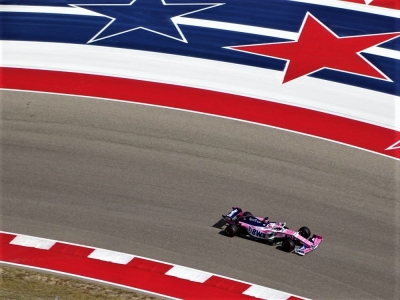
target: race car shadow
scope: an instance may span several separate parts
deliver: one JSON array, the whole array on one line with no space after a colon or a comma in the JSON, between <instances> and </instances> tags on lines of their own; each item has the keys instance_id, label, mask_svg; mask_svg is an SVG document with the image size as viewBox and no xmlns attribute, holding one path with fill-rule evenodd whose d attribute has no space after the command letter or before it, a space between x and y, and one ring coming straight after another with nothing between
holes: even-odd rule
<instances>
[{"instance_id":1,"label":"race car shadow","mask_svg":"<svg viewBox=\"0 0 400 300\"><path fill-rule=\"evenodd\" d=\"M275 248L278 250L283 251L281 252L285 252L282 247L281 245L277 245Z\"/></svg>"},{"instance_id":2,"label":"race car shadow","mask_svg":"<svg viewBox=\"0 0 400 300\"><path fill-rule=\"evenodd\" d=\"M212 227L220 229L224 229L223 228L226 224L225 220L221 218L218 222L215 223Z\"/></svg>"},{"instance_id":3,"label":"race car shadow","mask_svg":"<svg viewBox=\"0 0 400 300\"><path fill-rule=\"evenodd\" d=\"M240 238L248 240L255 242L271 247L276 247L274 248L280 251L285 252L280 244L271 244L265 241L266 240L252 238L252 237L244 235L238 235L233 238ZM224 230L221 230L218 234L226 237L229 238L226 234Z\"/></svg>"}]
</instances>

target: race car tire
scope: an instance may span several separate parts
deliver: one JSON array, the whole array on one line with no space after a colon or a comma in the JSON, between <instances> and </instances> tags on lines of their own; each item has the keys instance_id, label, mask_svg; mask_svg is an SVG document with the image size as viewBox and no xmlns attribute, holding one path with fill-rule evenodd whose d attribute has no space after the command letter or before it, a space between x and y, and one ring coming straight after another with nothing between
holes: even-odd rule
<instances>
[{"instance_id":1,"label":"race car tire","mask_svg":"<svg viewBox=\"0 0 400 300\"><path fill-rule=\"evenodd\" d=\"M286 239L282 242L281 246L282 250L286 252L292 252L295 248L296 244L295 246L295 241L291 239Z\"/></svg>"},{"instance_id":2,"label":"race car tire","mask_svg":"<svg viewBox=\"0 0 400 300\"><path fill-rule=\"evenodd\" d=\"M244 218L245 217L249 216L253 216L254 215L250 212L247 211L243 213Z\"/></svg>"},{"instance_id":3,"label":"race car tire","mask_svg":"<svg viewBox=\"0 0 400 300\"><path fill-rule=\"evenodd\" d=\"M225 229L225 234L230 237L234 237L239 231L239 227L238 226L234 224L232 224L228 225Z\"/></svg>"},{"instance_id":4,"label":"race car tire","mask_svg":"<svg viewBox=\"0 0 400 300\"><path fill-rule=\"evenodd\" d=\"M298 231L300 235L306 239L307 239L311 236L311 232L309 228L305 226L301 227Z\"/></svg>"}]
</instances>

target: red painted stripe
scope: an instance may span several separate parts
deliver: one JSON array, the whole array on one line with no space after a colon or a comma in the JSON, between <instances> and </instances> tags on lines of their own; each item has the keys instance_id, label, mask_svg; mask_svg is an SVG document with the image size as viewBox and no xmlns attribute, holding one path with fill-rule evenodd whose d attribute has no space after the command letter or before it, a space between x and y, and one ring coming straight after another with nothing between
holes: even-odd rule
<instances>
[{"instance_id":1,"label":"red painted stripe","mask_svg":"<svg viewBox=\"0 0 400 300\"><path fill-rule=\"evenodd\" d=\"M291 296L287 299L285 300L303 300L305 299L301 298L295 296Z\"/></svg>"},{"instance_id":2,"label":"red painted stripe","mask_svg":"<svg viewBox=\"0 0 400 300\"><path fill-rule=\"evenodd\" d=\"M206 285L213 286L219 288L225 289L233 292L242 293L247 290L250 286L246 283L238 282L234 280L221 277L217 276L211 276L211 277L203 283Z\"/></svg>"},{"instance_id":3,"label":"red painted stripe","mask_svg":"<svg viewBox=\"0 0 400 300\"><path fill-rule=\"evenodd\" d=\"M0 82L0 88L57 93L105 98L135 102L188 110L239 119L258 123L307 134L339 142L400 159L400 149L384 150L400 140L400 132L393 130L345 118L297 107L235 95L193 88L129 79L74 73L25 69L7 68L0 68L2 75Z\"/></svg>"},{"instance_id":4,"label":"red painted stripe","mask_svg":"<svg viewBox=\"0 0 400 300\"><path fill-rule=\"evenodd\" d=\"M375 6L388 8L395 9L400 9L400 1L398 0L374 0L368 5ZM347 2L352 2L362 4L366 4L365 1L366 0L341 0Z\"/></svg>"},{"instance_id":5,"label":"red painted stripe","mask_svg":"<svg viewBox=\"0 0 400 300\"><path fill-rule=\"evenodd\" d=\"M126 265L141 269L164 274L170 270L173 266L171 265L159 262L152 261L136 257Z\"/></svg>"},{"instance_id":6,"label":"red painted stripe","mask_svg":"<svg viewBox=\"0 0 400 300\"><path fill-rule=\"evenodd\" d=\"M51 249L55 252L59 252L64 254L68 254L77 256L86 257L92 253L93 251L94 250L90 248L86 248L75 245L65 244L57 242Z\"/></svg>"},{"instance_id":7,"label":"red painted stripe","mask_svg":"<svg viewBox=\"0 0 400 300\"><path fill-rule=\"evenodd\" d=\"M166 275L164 274L173 266L164 263L147 260L140 258L135 258L128 264L124 265L93 259L87 257L94 249L75 245L65 244L57 242L50 250L45 250L9 244L17 235L0 233L0 261L21 264L27 266L42 268L114 283L182 299L255 299L254 297L243 295L242 292L247 289L251 285L217 277L218 284L203 284Z\"/></svg>"},{"instance_id":8,"label":"red painted stripe","mask_svg":"<svg viewBox=\"0 0 400 300\"><path fill-rule=\"evenodd\" d=\"M8 244L17 236L13 234L8 234L2 233L0 231L0 245L7 244ZM0 248L0 259L3 256L4 252L5 249L1 247Z\"/></svg>"}]
</instances>

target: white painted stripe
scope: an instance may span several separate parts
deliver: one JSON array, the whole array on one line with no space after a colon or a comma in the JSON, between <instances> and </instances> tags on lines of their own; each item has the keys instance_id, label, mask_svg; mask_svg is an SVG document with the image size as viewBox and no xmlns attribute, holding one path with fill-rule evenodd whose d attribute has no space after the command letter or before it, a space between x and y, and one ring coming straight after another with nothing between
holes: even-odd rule
<instances>
[{"instance_id":1,"label":"white painted stripe","mask_svg":"<svg viewBox=\"0 0 400 300\"><path fill-rule=\"evenodd\" d=\"M394 110L394 115L395 121L394 119L395 125L394 123L395 127L396 128L400 128L400 101L396 101L395 103Z\"/></svg>"},{"instance_id":2,"label":"white painted stripe","mask_svg":"<svg viewBox=\"0 0 400 300\"><path fill-rule=\"evenodd\" d=\"M275 37L284 39L295 40L298 38L298 33L286 31L267 28L231 23L222 22L197 19L184 17L174 18L179 25L186 25L216 29L230 31L246 33L267 36Z\"/></svg>"},{"instance_id":3,"label":"white painted stripe","mask_svg":"<svg viewBox=\"0 0 400 300\"><path fill-rule=\"evenodd\" d=\"M174 266L174 267L170 269L166 274L165 272L166 275L188 280L196 282L202 283L209 279L212 275L211 273L205 272L190 268L179 266Z\"/></svg>"},{"instance_id":4,"label":"white painted stripe","mask_svg":"<svg viewBox=\"0 0 400 300\"><path fill-rule=\"evenodd\" d=\"M11 67L62 71L127 78L185 86L239 95L310 109L360 121L395 130L400 130L400 123L396 117L396 103L400 102L400 97L374 91L305 76L282 85L283 72L223 62L151 52L85 45L11 41L1 41L2 52L1 65L5 67Z\"/></svg>"},{"instance_id":5,"label":"white painted stripe","mask_svg":"<svg viewBox=\"0 0 400 300\"><path fill-rule=\"evenodd\" d=\"M130 262L134 257L133 255L117 252L108 250L100 249L95 249L88 257L88 258L101 260L118 264L126 264Z\"/></svg>"},{"instance_id":6,"label":"white painted stripe","mask_svg":"<svg viewBox=\"0 0 400 300\"><path fill-rule=\"evenodd\" d=\"M361 4L343 1L337 0L289 0L291 1L305 3L313 4L317 5L333 7L352 10L357 11L374 14L397 18L400 18L399 10L386 8L382 7L365 5Z\"/></svg>"},{"instance_id":7,"label":"white painted stripe","mask_svg":"<svg viewBox=\"0 0 400 300\"><path fill-rule=\"evenodd\" d=\"M247 290L242 293L249 296L251 296L256 297L261 299L270 300L284 300L288 299L291 295L277 290L257 285L252 285L252 286L247 289Z\"/></svg>"},{"instance_id":8,"label":"white painted stripe","mask_svg":"<svg viewBox=\"0 0 400 300\"><path fill-rule=\"evenodd\" d=\"M215 29L238 32L267 36L291 40L297 40L299 33L260 27L230 23L183 17L173 17L175 22L180 25L185 25ZM104 17L103 15L78 7L55 7L33 6L5 5L0 5L0 11L9 12L36 13L63 14L83 15ZM363 51L363 52L396 59L400 59L400 51L393 50L377 47L372 47Z\"/></svg>"},{"instance_id":9,"label":"white painted stripe","mask_svg":"<svg viewBox=\"0 0 400 300\"><path fill-rule=\"evenodd\" d=\"M336 0L290 0L292 1L312 4L333 7L352 10L367 13L380 15L397 18L400 18L398 10L374 6L365 5L354 3ZM0 5L0 11L11 12L43 13L66 14L72 14L94 16L101 16L101 15L92 11L87 10L78 8L67 7L39 6L15 5Z\"/></svg>"},{"instance_id":10,"label":"white painted stripe","mask_svg":"<svg viewBox=\"0 0 400 300\"><path fill-rule=\"evenodd\" d=\"M400 60L400 51L376 47L372 47L367 49L362 53L367 53L384 57Z\"/></svg>"},{"instance_id":11,"label":"white painted stripe","mask_svg":"<svg viewBox=\"0 0 400 300\"><path fill-rule=\"evenodd\" d=\"M39 249L48 250L56 243L56 241L52 240L35 237L28 236L24 235L17 235L10 243L10 244L22 246L26 247L30 247Z\"/></svg>"},{"instance_id":12,"label":"white painted stripe","mask_svg":"<svg viewBox=\"0 0 400 300\"><path fill-rule=\"evenodd\" d=\"M0 5L0 12L4 12L27 13L35 13L56 14L79 15L93 16L97 16L104 17L104 15L78 7L59 7L53 6L55 7L38 6L16 5Z\"/></svg>"}]
</instances>

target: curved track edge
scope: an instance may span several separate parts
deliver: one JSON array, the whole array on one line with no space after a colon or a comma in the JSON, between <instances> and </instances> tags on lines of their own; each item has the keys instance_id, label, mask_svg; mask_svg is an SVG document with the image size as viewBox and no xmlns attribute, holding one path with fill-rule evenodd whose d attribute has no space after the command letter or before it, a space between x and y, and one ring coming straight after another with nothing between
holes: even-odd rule
<instances>
[{"instance_id":1,"label":"curved track edge","mask_svg":"<svg viewBox=\"0 0 400 300\"><path fill-rule=\"evenodd\" d=\"M289 300L304 300L304 298L273 289L194 269L129 254L41 238L0 231L0 244L2 251L0 255L0 263L31 268L95 281L135 290L173 299L259 299L270 300L274 299Z\"/></svg>"},{"instance_id":2,"label":"curved track edge","mask_svg":"<svg viewBox=\"0 0 400 300\"><path fill-rule=\"evenodd\" d=\"M156 83L138 80L104 76L65 72L12 68L0 68L4 78L0 83L0 88L12 90L29 91L101 98L111 100L118 100L172 108L207 114L254 123L307 135L343 144L399 160L400 156L400 132L398 131L362 122L312 110L248 97L182 86ZM86 84L77 84L82 82Z\"/></svg>"}]
</instances>

